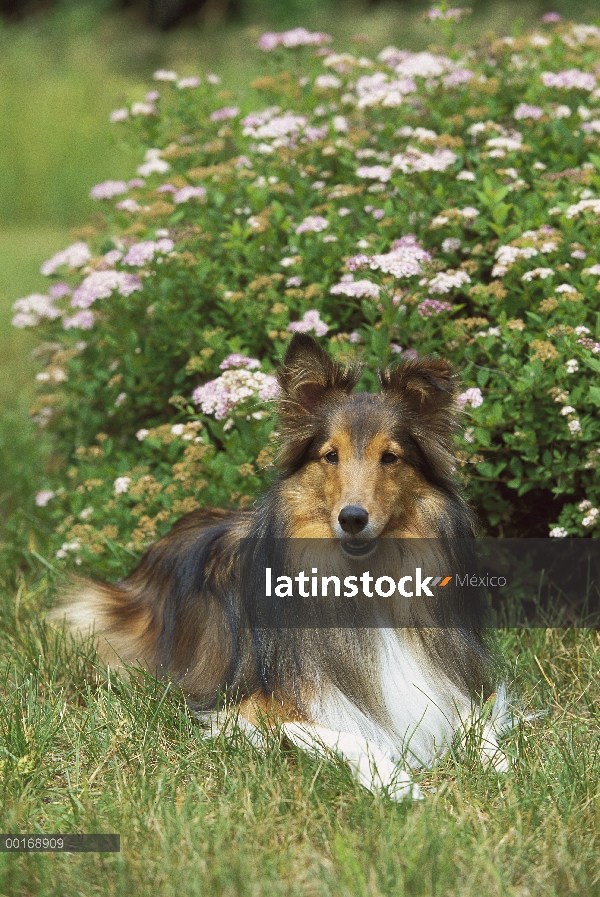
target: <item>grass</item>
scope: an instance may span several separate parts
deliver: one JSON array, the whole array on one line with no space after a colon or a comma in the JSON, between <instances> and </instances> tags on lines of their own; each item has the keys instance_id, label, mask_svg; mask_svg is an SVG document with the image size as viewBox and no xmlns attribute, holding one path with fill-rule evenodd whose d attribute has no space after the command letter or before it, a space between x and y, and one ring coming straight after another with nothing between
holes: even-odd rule
<instances>
[{"instance_id":1,"label":"grass","mask_svg":"<svg viewBox=\"0 0 600 897\"><path fill-rule=\"evenodd\" d=\"M600 640L598 633L543 630L503 634L506 653L513 661L515 681L526 711L544 711L544 716L521 723L506 741L515 766L506 776L484 770L475 757L448 758L433 771L419 776L428 795L422 803L396 805L355 785L343 765L319 760L275 745L260 754L241 738L206 740L177 690L140 673L128 681L96 670L92 651L70 645L40 622L40 608L48 603L49 581L43 576L33 588L21 583L17 602L4 592L0 727L4 756L1 778L3 832L120 832L121 854L0 855L0 892L4 895L124 895L128 894L247 895L512 895L523 897L600 893L598 855Z\"/></svg>"},{"instance_id":2,"label":"grass","mask_svg":"<svg viewBox=\"0 0 600 897\"><path fill-rule=\"evenodd\" d=\"M0 456L0 516L9 521L0 550L0 825L3 832L116 831L123 837L120 855L0 855L0 894L4 897L83 895L287 895L433 895L543 897L572 894L600 895L599 782L600 633L550 630L502 633L502 640L525 715L541 711L544 715L522 722L506 739L515 767L504 777L484 770L475 758L449 758L421 778L428 797L421 804L395 805L356 786L345 767L273 746L261 755L242 740L205 740L178 691L139 673L128 682L97 669L90 647L75 647L45 625L43 615L56 596L53 575L30 551L43 551L43 535L28 509L51 456L51 443L33 432L26 413L33 396L35 336L10 328L11 304L19 296L44 288L38 264L69 242L69 227L83 223L94 207L87 195L90 185L105 178L129 175L134 163L127 149L111 142L108 112L128 97L141 98L153 68L176 66L181 73L213 68L223 75L225 87L242 87L255 67L245 28L208 24L203 34L188 29L160 39L123 16L100 18L84 3L52 18L0 31L0 153L4 161L0 175ZM376 44L425 45L424 31L400 8L382 5L367 13L358 5L335 21L330 11L313 11L302 23L344 36L365 31ZM532 19L541 7L502 4L476 18L476 28L503 27L515 12Z\"/></svg>"}]
</instances>

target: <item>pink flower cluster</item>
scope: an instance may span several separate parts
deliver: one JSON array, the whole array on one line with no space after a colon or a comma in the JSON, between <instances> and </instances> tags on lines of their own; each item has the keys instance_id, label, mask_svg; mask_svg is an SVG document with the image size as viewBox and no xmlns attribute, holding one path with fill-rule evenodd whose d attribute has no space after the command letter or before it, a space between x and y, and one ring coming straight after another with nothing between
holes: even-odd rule
<instances>
[{"instance_id":1,"label":"pink flower cluster","mask_svg":"<svg viewBox=\"0 0 600 897\"><path fill-rule=\"evenodd\" d=\"M176 191L173 196L173 202L176 204L180 204L189 200L189 199L196 198L200 199L206 197L207 193L206 188L199 186L194 186L188 185Z\"/></svg>"},{"instance_id":2,"label":"pink flower cluster","mask_svg":"<svg viewBox=\"0 0 600 897\"><path fill-rule=\"evenodd\" d=\"M128 296L133 292L142 288L141 279L136 275L125 272L120 272L113 270L95 271L86 277L78 287L74 290L71 305L74 308L86 309L98 299L109 298L115 288L123 296ZM71 326L81 326L81 324L71 324Z\"/></svg>"},{"instance_id":3,"label":"pink flower cluster","mask_svg":"<svg viewBox=\"0 0 600 897\"><path fill-rule=\"evenodd\" d=\"M189 76L178 80L176 85L178 89L195 88L201 85L201 79L197 76Z\"/></svg>"},{"instance_id":4,"label":"pink flower cluster","mask_svg":"<svg viewBox=\"0 0 600 897\"><path fill-rule=\"evenodd\" d=\"M470 82L474 76L474 72L470 70L462 68L458 68L442 77L442 83L447 88L457 87Z\"/></svg>"},{"instance_id":5,"label":"pink flower cluster","mask_svg":"<svg viewBox=\"0 0 600 897\"><path fill-rule=\"evenodd\" d=\"M576 342L593 353L598 355L600 352L600 342L595 342L592 338L586 337L582 337Z\"/></svg>"},{"instance_id":6,"label":"pink flower cluster","mask_svg":"<svg viewBox=\"0 0 600 897\"><path fill-rule=\"evenodd\" d=\"M277 397L279 390L276 378L258 371L251 371L245 368L225 370L224 374L220 377L196 388L192 395L193 402L200 406L203 413L213 415L216 420L223 420L235 406L250 399L257 399L261 401L270 401Z\"/></svg>"},{"instance_id":7,"label":"pink flower cluster","mask_svg":"<svg viewBox=\"0 0 600 897\"><path fill-rule=\"evenodd\" d=\"M468 389L457 397L457 403L462 409L469 404L473 409L478 407L484 402L480 387L473 387Z\"/></svg>"},{"instance_id":8,"label":"pink flower cluster","mask_svg":"<svg viewBox=\"0 0 600 897\"><path fill-rule=\"evenodd\" d=\"M367 268L369 266L370 258L364 254L360 253L347 259L344 266L351 272Z\"/></svg>"},{"instance_id":9,"label":"pink flower cluster","mask_svg":"<svg viewBox=\"0 0 600 897\"><path fill-rule=\"evenodd\" d=\"M542 83L547 87L553 87L563 89L579 89L589 91L595 90L596 84L596 77L590 73L584 72L579 69L574 68L556 73L548 72L542 72L541 77Z\"/></svg>"},{"instance_id":10,"label":"pink flower cluster","mask_svg":"<svg viewBox=\"0 0 600 897\"><path fill-rule=\"evenodd\" d=\"M414 235L408 234L393 243L391 251L384 254L377 254L368 259L369 267L373 270L378 270L392 275L397 278L415 276L422 273L421 263L431 261L431 254L423 249ZM350 262L346 262L347 268Z\"/></svg>"},{"instance_id":11,"label":"pink flower cluster","mask_svg":"<svg viewBox=\"0 0 600 897\"><path fill-rule=\"evenodd\" d=\"M220 109L213 112L210 116L210 120L215 121L222 121L234 118L238 116L241 110L237 107L224 107Z\"/></svg>"},{"instance_id":12,"label":"pink flower cluster","mask_svg":"<svg viewBox=\"0 0 600 897\"><path fill-rule=\"evenodd\" d=\"M425 15L427 19L434 21L434 20L453 21L459 22L464 15L469 13L469 10L462 8L455 8L444 10L437 7L432 7Z\"/></svg>"},{"instance_id":13,"label":"pink flower cluster","mask_svg":"<svg viewBox=\"0 0 600 897\"><path fill-rule=\"evenodd\" d=\"M90 197L97 200L109 199L127 192L128 186L124 181L119 181L109 180L98 184L91 188L90 193Z\"/></svg>"},{"instance_id":14,"label":"pink flower cluster","mask_svg":"<svg viewBox=\"0 0 600 897\"><path fill-rule=\"evenodd\" d=\"M422 317L429 317L445 311L452 311L452 305L447 302L443 302L433 299L426 299L418 305L418 314Z\"/></svg>"},{"instance_id":15,"label":"pink flower cluster","mask_svg":"<svg viewBox=\"0 0 600 897\"><path fill-rule=\"evenodd\" d=\"M306 312L301 321L293 322L288 325L288 331L295 332L300 332L304 333L312 331L318 336L323 336L328 332L329 328L327 324L320 319L319 311L314 309Z\"/></svg>"},{"instance_id":16,"label":"pink flower cluster","mask_svg":"<svg viewBox=\"0 0 600 897\"><path fill-rule=\"evenodd\" d=\"M302 46L320 46L331 42L333 38L328 34L320 32L311 33L306 29L302 27L298 27L281 33L271 32L265 32L258 41L258 45L259 49L268 52L280 47L289 48L294 48Z\"/></svg>"},{"instance_id":17,"label":"pink flower cluster","mask_svg":"<svg viewBox=\"0 0 600 897\"><path fill-rule=\"evenodd\" d=\"M95 320L95 316L93 312L88 309L83 309L74 315L63 319L63 329L74 329L89 330L93 328Z\"/></svg>"},{"instance_id":18,"label":"pink flower cluster","mask_svg":"<svg viewBox=\"0 0 600 897\"><path fill-rule=\"evenodd\" d=\"M232 368L244 368L248 370L260 368L260 361L256 359L236 353L232 353L219 364L220 370L226 370Z\"/></svg>"},{"instance_id":19,"label":"pink flower cluster","mask_svg":"<svg viewBox=\"0 0 600 897\"><path fill-rule=\"evenodd\" d=\"M169 238L162 238L156 241L143 241L132 245L125 256L122 260L122 264L138 267L144 266L147 262L151 261L156 253L166 254L172 251L174 247L173 241Z\"/></svg>"},{"instance_id":20,"label":"pink flower cluster","mask_svg":"<svg viewBox=\"0 0 600 897\"><path fill-rule=\"evenodd\" d=\"M532 119L536 120L542 117L543 113L543 109L537 106L529 105L525 103L521 103L516 109L514 113L514 118L517 120L528 119Z\"/></svg>"},{"instance_id":21,"label":"pink flower cluster","mask_svg":"<svg viewBox=\"0 0 600 897\"><path fill-rule=\"evenodd\" d=\"M320 232L324 230L328 227L328 220L321 216L308 216L298 225L295 231L297 235L307 232Z\"/></svg>"}]
</instances>

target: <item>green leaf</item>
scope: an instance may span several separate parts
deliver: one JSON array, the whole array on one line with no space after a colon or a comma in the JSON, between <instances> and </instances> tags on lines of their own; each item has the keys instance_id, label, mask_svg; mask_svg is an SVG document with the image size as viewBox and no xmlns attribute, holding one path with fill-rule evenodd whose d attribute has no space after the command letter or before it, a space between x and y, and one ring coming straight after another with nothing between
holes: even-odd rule
<instances>
[{"instance_id":1,"label":"green leaf","mask_svg":"<svg viewBox=\"0 0 600 897\"><path fill-rule=\"evenodd\" d=\"M596 372L600 373L600 361L592 358L584 359L585 364Z\"/></svg>"},{"instance_id":2,"label":"green leaf","mask_svg":"<svg viewBox=\"0 0 600 897\"><path fill-rule=\"evenodd\" d=\"M589 157L590 161L592 162L598 171L600 171L600 155L595 154L590 152Z\"/></svg>"},{"instance_id":3,"label":"green leaf","mask_svg":"<svg viewBox=\"0 0 600 897\"><path fill-rule=\"evenodd\" d=\"M588 398L596 405L600 406L600 387L594 386L590 386L588 394Z\"/></svg>"},{"instance_id":4,"label":"green leaf","mask_svg":"<svg viewBox=\"0 0 600 897\"><path fill-rule=\"evenodd\" d=\"M474 435L479 445L489 447L491 443L491 436L489 431L483 428L479 427L475 427L474 431Z\"/></svg>"}]
</instances>

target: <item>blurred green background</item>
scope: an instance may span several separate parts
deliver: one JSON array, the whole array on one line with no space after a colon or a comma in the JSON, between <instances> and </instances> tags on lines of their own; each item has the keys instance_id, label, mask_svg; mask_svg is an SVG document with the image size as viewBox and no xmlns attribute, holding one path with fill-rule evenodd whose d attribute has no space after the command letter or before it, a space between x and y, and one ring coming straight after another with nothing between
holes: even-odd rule
<instances>
[{"instance_id":1,"label":"blurred green background","mask_svg":"<svg viewBox=\"0 0 600 897\"><path fill-rule=\"evenodd\" d=\"M142 99L157 68L174 68L182 75L213 70L221 76L223 88L241 92L260 68L260 53L253 45L262 30L303 26L332 33L340 50L346 48L350 37L360 32L370 40L369 53L391 44L411 49L423 49L437 38L433 28L418 17L431 4L396 0L369 2L365 0L206 0L196 12L190 2L175 25L165 31L164 11L175 3L180 12L187 6L180 0L54 0L0 0L0 371L0 524L15 507L25 508L27 496L41 487L48 442L30 426L27 411L33 395L36 362L31 353L37 341L35 334L10 327L13 300L47 286L39 272L40 262L72 241L71 229L83 225L96 210L88 195L91 185L106 179L131 177L139 160L118 138L119 128L109 123L109 112L130 100ZM573 20L588 21L598 13L597 0L512 0L476 0L463 39L470 40L489 31L517 33L551 9Z\"/></svg>"}]
</instances>

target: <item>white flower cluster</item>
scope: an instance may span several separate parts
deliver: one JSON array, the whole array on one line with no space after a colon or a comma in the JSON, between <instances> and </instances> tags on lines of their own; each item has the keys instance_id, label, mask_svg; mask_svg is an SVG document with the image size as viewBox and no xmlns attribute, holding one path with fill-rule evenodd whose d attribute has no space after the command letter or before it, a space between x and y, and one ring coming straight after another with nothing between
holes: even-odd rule
<instances>
[{"instance_id":1,"label":"white flower cluster","mask_svg":"<svg viewBox=\"0 0 600 897\"><path fill-rule=\"evenodd\" d=\"M71 552L80 550L81 546L80 541L75 540L71 542L66 542L62 544L61 548L56 552L56 557L60 559L66 558L68 553ZM81 564L81 558L74 559L77 564Z\"/></svg>"},{"instance_id":2,"label":"white flower cluster","mask_svg":"<svg viewBox=\"0 0 600 897\"><path fill-rule=\"evenodd\" d=\"M577 203L568 207L565 213L567 218L573 218L586 211L592 211L595 215L600 216L600 199L589 198L591 199L584 199Z\"/></svg>"},{"instance_id":3,"label":"white flower cluster","mask_svg":"<svg viewBox=\"0 0 600 897\"><path fill-rule=\"evenodd\" d=\"M442 243L442 247L441 247L444 252L454 252L459 250L461 246L461 240L457 238L451 238L446 238Z\"/></svg>"},{"instance_id":4,"label":"white flower cluster","mask_svg":"<svg viewBox=\"0 0 600 897\"><path fill-rule=\"evenodd\" d=\"M165 160L161 158L161 149L151 148L146 151L144 158L145 160L142 165L138 167L137 172L141 177L147 177L153 173L165 173L170 170L170 164Z\"/></svg>"},{"instance_id":5,"label":"white flower cluster","mask_svg":"<svg viewBox=\"0 0 600 897\"><path fill-rule=\"evenodd\" d=\"M356 171L356 176L361 178L377 180L384 183L391 179L393 172L390 167L379 165L373 166L360 166Z\"/></svg>"},{"instance_id":6,"label":"white flower cluster","mask_svg":"<svg viewBox=\"0 0 600 897\"><path fill-rule=\"evenodd\" d=\"M13 304L13 310L17 312L12 321L12 325L21 328L33 326L37 326L43 318L52 320L60 316L62 313L53 303L53 298L47 295L41 294L31 294L30 296L19 299Z\"/></svg>"},{"instance_id":7,"label":"white flower cluster","mask_svg":"<svg viewBox=\"0 0 600 897\"><path fill-rule=\"evenodd\" d=\"M572 416L578 413L572 405L564 405L560 410L561 417L568 417L569 419L567 426L571 435L574 436L578 433L581 433L581 423L578 417Z\"/></svg>"},{"instance_id":8,"label":"white flower cluster","mask_svg":"<svg viewBox=\"0 0 600 897\"><path fill-rule=\"evenodd\" d=\"M486 141L486 145L489 149L488 156L491 158L504 158L507 153L514 152L521 150L523 141L521 133L516 132L510 132L498 137L490 138Z\"/></svg>"},{"instance_id":9,"label":"white flower cluster","mask_svg":"<svg viewBox=\"0 0 600 897\"><path fill-rule=\"evenodd\" d=\"M115 495L124 494L128 492L130 483L131 483L131 478L127 476L123 476L115 479L113 486L113 490Z\"/></svg>"},{"instance_id":10,"label":"white flower cluster","mask_svg":"<svg viewBox=\"0 0 600 897\"><path fill-rule=\"evenodd\" d=\"M418 126L414 128L410 126L402 126L396 132L396 136L403 137L412 137L418 141L424 143L435 143L438 139L439 135L435 131Z\"/></svg>"},{"instance_id":11,"label":"white flower cluster","mask_svg":"<svg viewBox=\"0 0 600 897\"><path fill-rule=\"evenodd\" d=\"M553 538L563 538L568 536L568 531L564 527L560 527L556 526L550 530L549 536Z\"/></svg>"},{"instance_id":12,"label":"white flower cluster","mask_svg":"<svg viewBox=\"0 0 600 897\"><path fill-rule=\"evenodd\" d=\"M66 266L71 269L83 267L91 258L91 253L88 246L85 242L77 242L57 253L53 257L42 264L40 270L43 275L50 276L54 274L59 267Z\"/></svg>"},{"instance_id":13,"label":"white flower cluster","mask_svg":"<svg viewBox=\"0 0 600 897\"><path fill-rule=\"evenodd\" d=\"M592 506L592 504L588 499L583 501L578 504L578 510L583 512L587 510L587 513L581 521L584 527L591 527L597 522L600 515L600 510L597 508Z\"/></svg>"},{"instance_id":14,"label":"white flower cluster","mask_svg":"<svg viewBox=\"0 0 600 897\"><path fill-rule=\"evenodd\" d=\"M452 269L436 274L428 283L428 289L430 293L445 294L459 288L467 283L471 283L471 279L465 271L459 270L453 270Z\"/></svg>"},{"instance_id":15,"label":"white flower cluster","mask_svg":"<svg viewBox=\"0 0 600 897\"><path fill-rule=\"evenodd\" d=\"M473 207L464 207L466 208L448 210L448 213L443 213L432 219L430 226L433 228L443 227L450 222L449 212L457 214L466 221L472 221L479 215L479 211Z\"/></svg>"},{"instance_id":16,"label":"white flower cluster","mask_svg":"<svg viewBox=\"0 0 600 897\"><path fill-rule=\"evenodd\" d=\"M495 254L496 264L492 270L492 277L503 277L508 271L519 259L523 258L528 259L538 255L538 250L534 247L518 247L506 245L498 248Z\"/></svg>"},{"instance_id":17,"label":"white flower cluster","mask_svg":"<svg viewBox=\"0 0 600 897\"><path fill-rule=\"evenodd\" d=\"M426 153L415 147L409 145L403 153L394 155L392 162L392 167L398 169L404 173L435 171L444 171L454 163L457 159L457 155L448 149L435 149L433 153Z\"/></svg>"},{"instance_id":18,"label":"white flower cluster","mask_svg":"<svg viewBox=\"0 0 600 897\"><path fill-rule=\"evenodd\" d=\"M356 105L360 109L376 105L381 105L385 107L395 107L401 105L406 95L416 92L417 88L415 82L409 77L391 79L386 72L377 72L371 75L365 75L358 78L356 84Z\"/></svg>"},{"instance_id":19,"label":"white flower cluster","mask_svg":"<svg viewBox=\"0 0 600 897\"><path fill-rule=\"evenodd\" d=\"M372 282L366 279L354 280L352 274L343 276L341 282L331 288L330 293L335 295L342 294L350 297L359 298L366 298L379 299L380 288Z\"/></svg>"},{"instance_id":20,"label":"white flower cluster","mask_svg":"<svg viewBox=\"0 0 600 897\"><path fill-rule=\"evenodd\" d=\"M521 279L528 282L536 278L545 279L554 275L554 270L550 268L536 268L524 273Z\"/></svg>"}]
</instances>

